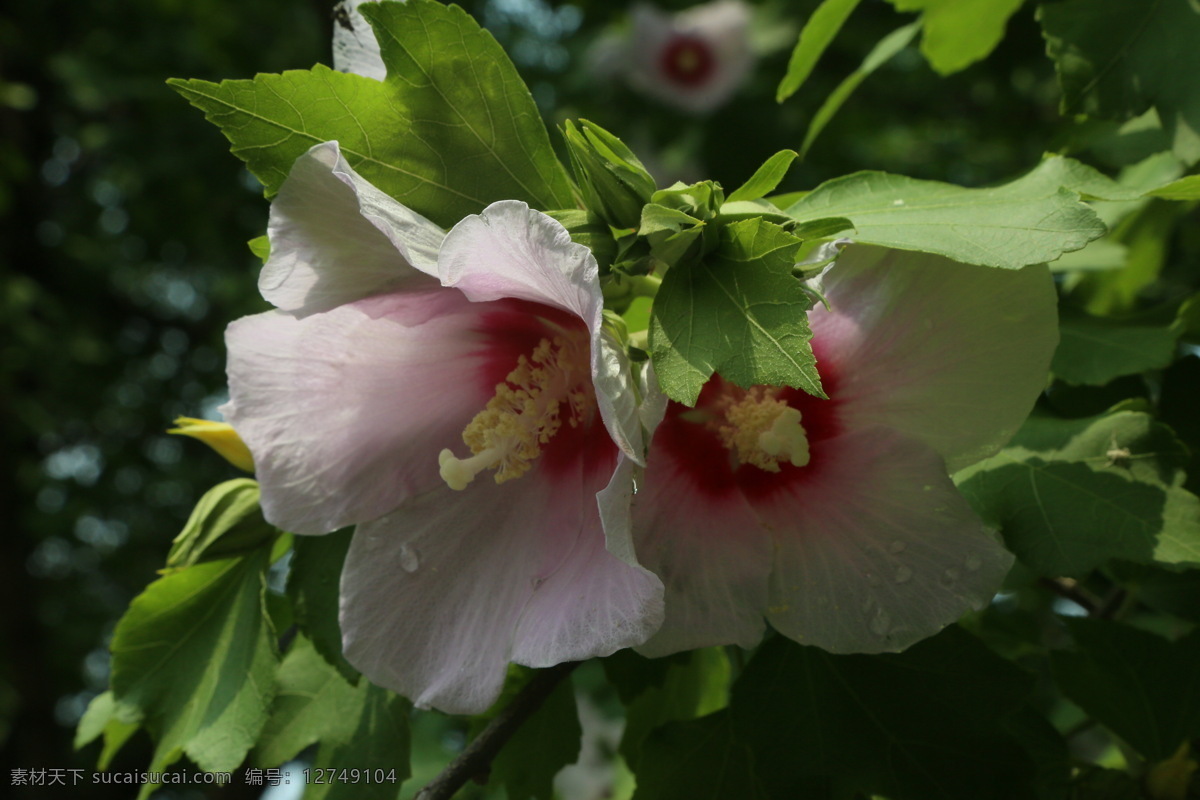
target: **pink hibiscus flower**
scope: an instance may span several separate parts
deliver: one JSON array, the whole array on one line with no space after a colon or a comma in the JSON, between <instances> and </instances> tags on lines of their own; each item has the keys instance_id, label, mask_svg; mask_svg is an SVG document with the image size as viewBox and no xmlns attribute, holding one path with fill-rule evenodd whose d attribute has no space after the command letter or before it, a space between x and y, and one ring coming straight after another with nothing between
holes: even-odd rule
<instances>
[{"instance_id":1,"label":"pink hibiscus flower","mask_svg":"<svg viewBox=\"0 0 1200 800\"><path fill-rule=\"evenodd\" d=\"M755 60L749 36L750 7L739 0L718 0L671 15L649 5L636 5L632 12L632 31L627 51L621 60L627 70L627 78L635 88L672 106L694 114L708 113L726 103L748 77Z\"/></svg>"},{"instance_id":2,"label":"pink hibiscus flower","mask_svg":"<svg viewBox=\"0 0 1200 800\"><path fill-rule=\"evenodd\" d=\"M1044 265L1009 271L958 264L935 256L851 244L820 281L829 306L810 312L814 349L828 401L795 390L758 386L746 391L716 377L705 386L694 409L671 402L653 439L634 505L635 548L639 561L661 577L666 589L666 619L661 629L639 650L653 656L717 644L756 645L769 623L787 637L837 653L898 651L990 601L1013 561L960 496L947 474L997 450L1022 423L1045 382L1057 338L1055 291Z\"/></svg>"},{"instance_id":3,"label":"pink hibiscus flower","mask_svg":"<svg viewBox=\"0 0 1200 800\"><path fill-rule=\"evenodd\" d=\"M446 233L367 183L343 160L335 141L316 146L297 161L270 210L271 254L259 280L263 295L280 309L235 321L227 332L231 402L222 410L253 453L266 519L295 534L318 534L357 524L341 580L341 619L346 657L372 681L452 714L480 712L497 698L509 661L538 667L605 654L644 641L662 621L661 583L633 561L628 522L628 469L617 470L618 461L640 461L643 448L636 393L625 353L603 328L597 261L556 222L516 201L498 202Z\"/></svg>"}]
</instances>

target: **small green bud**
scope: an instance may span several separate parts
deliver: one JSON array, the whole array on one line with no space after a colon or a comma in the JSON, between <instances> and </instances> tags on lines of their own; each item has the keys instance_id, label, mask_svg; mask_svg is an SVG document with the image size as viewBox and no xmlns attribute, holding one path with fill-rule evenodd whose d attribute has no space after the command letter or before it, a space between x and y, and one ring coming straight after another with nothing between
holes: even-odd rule
<instances>
[{"instance_id":1,"label":"small green bud","mask_svg":"<svg viewBox=\"0 0 1200 800\"><path fill-rule=\"evenodd\" d=\"M633 228L638 225L642 206L648 202L656 187L653 180L640 161L619 139L598 126L585 120L579 120L578 127L571 121L564 122L563 131L574 173L586 206L616 228Z\"/></svg>"}]
</instances>

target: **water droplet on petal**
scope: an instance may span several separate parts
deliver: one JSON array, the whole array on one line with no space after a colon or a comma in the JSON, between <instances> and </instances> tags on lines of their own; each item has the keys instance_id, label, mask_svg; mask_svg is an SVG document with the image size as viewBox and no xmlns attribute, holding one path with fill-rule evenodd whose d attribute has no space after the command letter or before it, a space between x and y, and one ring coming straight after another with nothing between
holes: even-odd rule
<instances>
[{"instance_id":1,"label":"water droplet on petal","mask_svg":"<svg viewBox=\"0 0 1200 800\"><path fill-rule=\"evenodd\" d=\"M964 563L966 569L973 572L979 570L982 565L982 559L976 555L971 554L967 557Z\"/></svg>"},{"instance_id":2,"label":"water droplet on petal","mask_svg":"<svg viewBox=\"0 0 1200 800\"><path fill-rule=\"evenodd\" d=\"M885 610L879 609L869 622L869 629L878 636L886 636L890 630L891 624L890 616Z\"/></svg>"},{"instance_id":3,"label":"water droplet on petal","mask_svg":"<svg viewBox=\"0 0 1200 800\"><path fill-rule=\"evenodd\" d=\"M870 610L874 604L873 596L868 595L863 598L861 605L861 609L864 613Z\"/></svg>"},{"instance_id":4,"label":"water droplet on petal","mask_svg":"<svg viewBox=\"0 0 1200 800\"><path fill-rule=\"evenodd\" d=\"M416 571L420 565L418 552L408 544L402 544L399 553L399 559L401 567L407 572L411 573Z\"/></svg>"},{"instance_id":5,"label":"water droplet on petal","mask_svg":"<svg viewBox=\"0 0 1200 800\"><path fill-rule=\"evenodd\" d=\"M960 575L959 569L950 568L945 570L939 582L946 587L953 585L959 579Z\"/></svg>"},{"instance_id":6,"label":"water droplet on petal","mask_svg":"<svg viewBox=\"0 0 1200 800\"><path fill-rule=\"evenodd\" d=\"M900 540L894 540L889 547L889 552L896 554L903 552L906 548L906 543Z\"/></svg>"},{"instance_id":7,"label":"water droplet on petal","mask_svg":"<svg viewBox=\"0 0 1200 800\"><path fill-rule=\"evenodd\" d=\"M900 564L895 574L895 581L897 584L901 584L905 583L911 579L913 575L912 570L906 566Z\"/></svg>"}]
</instances>

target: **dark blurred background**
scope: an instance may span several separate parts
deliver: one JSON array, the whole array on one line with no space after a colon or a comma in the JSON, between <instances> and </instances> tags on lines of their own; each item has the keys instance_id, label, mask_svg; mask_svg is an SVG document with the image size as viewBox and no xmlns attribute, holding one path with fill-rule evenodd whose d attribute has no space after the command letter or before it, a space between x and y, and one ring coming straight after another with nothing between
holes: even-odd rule
<instances>
[{"instance_id":1,"label":"dark blurred background","mask_svg":"<svg viewBox=\"0 0 1200 800\"><path fill-rule=\"evenodd\" d=\"M73 729L89 700L108 686L107 642L119 616L162 566L167 549L200 493L236 472L198 443L164 434L176 415L212 416L224 397L222 330L230 319L266 308L255 289L257 262L244 243L264 231L267 208L259 185L228 152L222 135L163 83L170 77L225 79L328 63L332 1L98 0L88 3L12 3L0 18L0 414L3 424L0 466L0 782L15 768L94 768L98 745L72 750ZM676 112L588 71L590 46L618 29L628 6L612 1L481 0L463 5L501 39L552 124L574 117L590 118L623 138L665 177L714 177L733 189L773 152L799 146L813 111L883 35L910 20L881 0L863 2L801 93L779 106L773 97L795 37L817 0L756 4L759 63L739 95L704 119ZM1059 134L1058 93L1029 4L1010 22L1008 38L989 59L947 79L936 76L912 46L861 86L781 189L800 189L857 169L877 169L976 186L1007 179L1031 167ZM117 759L116 768L139 769L147 763L148 743L140 733Z\"/></svg>"}]
</instances>

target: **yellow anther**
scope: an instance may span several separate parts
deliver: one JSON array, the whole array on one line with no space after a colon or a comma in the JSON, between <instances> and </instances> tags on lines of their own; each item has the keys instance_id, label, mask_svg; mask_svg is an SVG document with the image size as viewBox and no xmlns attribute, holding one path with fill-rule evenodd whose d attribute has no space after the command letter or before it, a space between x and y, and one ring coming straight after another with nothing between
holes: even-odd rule
<instances>
[{"instance_id":1,"label":"yellow anther","mask_svg":"<svg viewBox=\"0 0 1200 800\"><path fill-rule=\"evenodd\" d=\"M460 460L447 448L439 454L440 475L451 489L462 490L483 470L495 467L497 484L524 475L546 445L560 429L564 416L570 426L575 427L590 413L594 405L588 360L588 341L582 337L558 336L553 339L543 338L528 357L521 356L516 367L497 388L486 406L464 429L462 438L474 455Z\"/></svg>"},{"instance_id":2,"label":"yellow anther","mask_svg":"<svg viewBox=\"0 0 1200 800\"><path fill-rule=\"evenodd\" d=\"M769 472L781 472L780 464L786 461L797 467L808 465L810 458L807 435L801 423L801 412L776 397L777 390L759 386L753 388L737 401L730 401L724 412L725 422L716 428L724 445L736 453L739 463L750 464Z\"/></svg>"}]
</instances>

